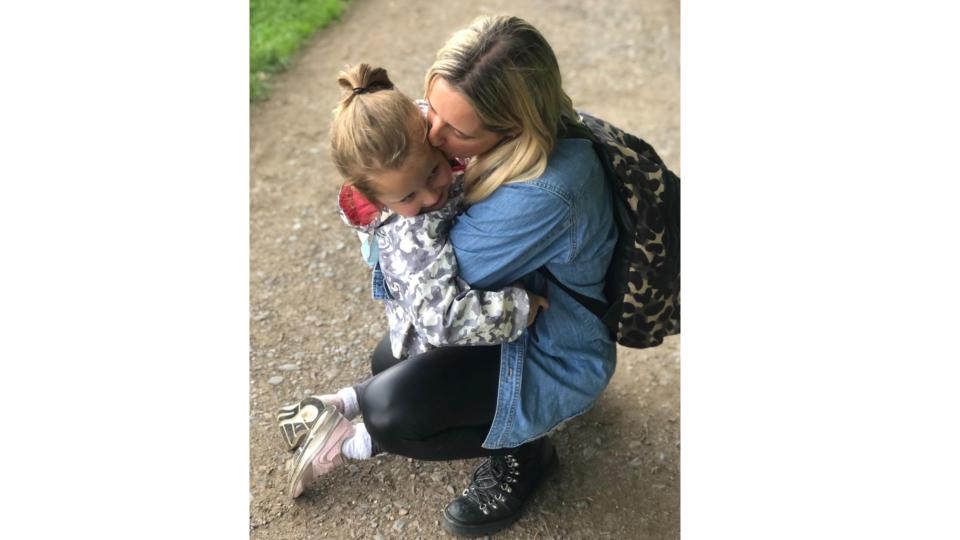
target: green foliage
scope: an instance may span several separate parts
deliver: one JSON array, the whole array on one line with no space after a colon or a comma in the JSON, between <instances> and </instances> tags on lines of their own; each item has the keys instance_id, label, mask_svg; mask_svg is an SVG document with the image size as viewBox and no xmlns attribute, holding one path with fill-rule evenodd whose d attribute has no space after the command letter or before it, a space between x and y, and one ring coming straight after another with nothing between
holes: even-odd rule
<instances>
[{"instance_id":1,"label":"green foliage","mask_svg":"<svg viewBox=\"0 0 960 540\"><path fill-rule=\"evenodd\" d=\"M262 99L266 97L266 80L268 74L281 71L287 67L291 56L303 42L312 35L314 31L325 26L341 14L345 0L250 0L250 99Z\"/></svg>"}]
</instances>

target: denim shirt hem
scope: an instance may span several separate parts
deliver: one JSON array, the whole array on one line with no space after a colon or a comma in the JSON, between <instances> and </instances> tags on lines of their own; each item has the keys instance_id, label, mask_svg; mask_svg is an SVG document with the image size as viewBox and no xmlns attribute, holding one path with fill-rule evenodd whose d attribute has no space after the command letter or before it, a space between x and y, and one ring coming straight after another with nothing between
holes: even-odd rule
<instances>
[{"instance_id":1,"label":"denim shirt hem","mask_svg":"<svg viewBox=\"0 0 960 540\"><path fill-rule=\"evenodd\" d=\"M488 434L481 447L488 449L496 449L511 445L504 440L513 428L513 422L516 417L516 410L519 400L522 378L523 365L528 337L526 331L519 339L513 342L505 343L501 346L501 360L496 411Z\"/></svg>"}]
</instances>

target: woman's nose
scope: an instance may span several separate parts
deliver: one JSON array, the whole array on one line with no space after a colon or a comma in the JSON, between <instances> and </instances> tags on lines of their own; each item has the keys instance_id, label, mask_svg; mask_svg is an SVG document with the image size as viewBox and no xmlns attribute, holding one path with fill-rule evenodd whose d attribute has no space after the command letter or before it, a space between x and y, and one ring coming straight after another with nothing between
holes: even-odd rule
<instances>
[{"instance_id":1,"label":"woman's nose","mask_svg":"<svg viewBox=\"0 0 960 540\"><path fill-rule=\"evenodd\" d=\"M430 144L435 147L440 147L445 142L445 138L442 135L442 131L443 125L442 121L434 117L433 121L430 126L428 137Z\"/></svg>"}]
</instances>

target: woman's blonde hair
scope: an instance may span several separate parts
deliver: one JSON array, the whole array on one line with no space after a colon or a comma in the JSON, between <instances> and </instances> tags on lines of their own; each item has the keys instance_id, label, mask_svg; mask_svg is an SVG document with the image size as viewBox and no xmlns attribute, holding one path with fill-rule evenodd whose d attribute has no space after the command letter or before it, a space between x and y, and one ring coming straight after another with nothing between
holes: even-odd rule
<instances>
[{"instance_id":1,"label":"woman's blonde hair","mask_svg":"<svg viewBox=\"0 0 960 540\"><path fill-rule=\"evenodd\" d=\"M485 129L504 134L504 138L497 146L472 160L465 171L466 201L472 203L484 199L503 183L527 181L543 174L563 121L578 123L578 117L568 96L563 90L559 67L553 51L543 36L531 25L520 18L509 16L480 16L466 28L455 33L437 54L436 60L427 73L425 83L427 96L437 77L441 77L470 102ZM510 138L508 133L519 128L517 137Z\"/></svg>"},{"instance_id":2,"label":"woman's blonde hair","mask_svg":"<svg viewBox=\"0 0 960 540\"><path fill-rule=\"evenodd\" d=\"M333 161L346 184L353 186L370 200L377 201L371 183L372 176L385 170L399 169L412 153L429 150L426 122L415 103L394 87L385 69L363 63L340 72L337 83L345 91L335 111L330 133Z\"/></svg>"}]
</instances>

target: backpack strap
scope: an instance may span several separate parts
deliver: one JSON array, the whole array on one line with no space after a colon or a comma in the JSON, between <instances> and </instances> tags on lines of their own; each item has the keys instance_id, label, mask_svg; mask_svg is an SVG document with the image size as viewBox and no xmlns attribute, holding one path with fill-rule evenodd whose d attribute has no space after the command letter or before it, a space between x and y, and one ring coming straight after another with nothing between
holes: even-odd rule
<instances>
[{"instance_id":1,"label":"backpack strap","mask_svg":"<svg viewBox=\"0 0 960 540\"><path fill-rule=\"evenodd\" d=\"M541 274L550 281L558 286L566 293L601 320L611 333L612 337L616 335L616 331L619 314L610 309L608 303L582 294L577 292L563 284L551 271L544 266L537 269Z\"/></svg>"}]
</instances>

